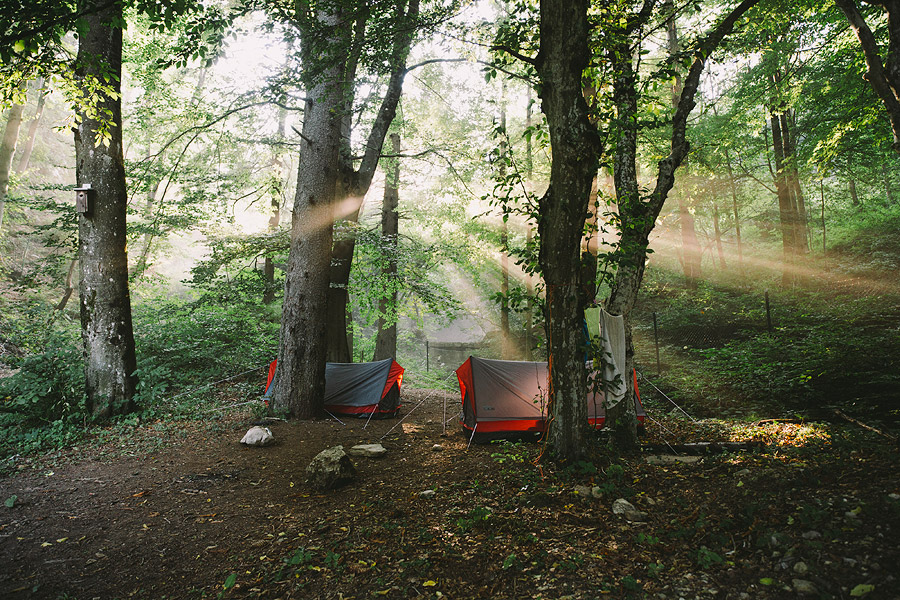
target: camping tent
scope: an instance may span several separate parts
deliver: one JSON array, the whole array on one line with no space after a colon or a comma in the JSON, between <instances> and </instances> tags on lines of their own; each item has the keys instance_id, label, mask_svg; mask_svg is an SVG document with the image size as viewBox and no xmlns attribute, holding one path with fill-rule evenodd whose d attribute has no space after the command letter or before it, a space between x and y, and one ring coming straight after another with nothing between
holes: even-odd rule
<instances>
[{"instance_id":1,"label":"camping tent","mask_svg":"<svg viewBox=\"0 0 900 600\"><path fill-rule=\"evenodd\" d=\"M400 390L402 383L404 368L391 358L379 361L363 363L327 363L325 375L325 409L334 414L372 418L382 418L395 416L400 409ZM266 390L268 394L275 371L276 360L270 366Z\"/></svg>"},{"instance_id":2,"label":"camping tent","mask_svg":"<svg viewBox=\"0 0 900 600\"><path fill-rule=\"evenodd\" d=\"M546 408L549 374L547 363L485 359L471 356L456 370L462 401L461 426L477 443L496 439L537 438L546 428ZM589 424L601 429L605 420L602 391L589 391L587 396ZM639 423L643 423L646 416L640 401L635 373L634 379L635 403Z\"/></svg>"}]
</instances>

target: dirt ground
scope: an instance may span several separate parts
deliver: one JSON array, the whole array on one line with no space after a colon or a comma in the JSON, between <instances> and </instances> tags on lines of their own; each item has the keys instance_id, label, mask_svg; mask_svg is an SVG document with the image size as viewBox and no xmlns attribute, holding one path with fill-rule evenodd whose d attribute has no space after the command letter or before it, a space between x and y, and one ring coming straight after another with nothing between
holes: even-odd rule
<instances>
[{"instance_id":1,"label":"dirt ground","mask_svg":"<svg viewBox=\"0 0 900 600\"><path fill-rule=\"evenodd\" d=\"M625 463L625 470L586 463L563 473L532 465L540 445L468 445L455 420L443 425L456 409L457 396L429 390L404 390L402 420L281 422L270 425L278 444L264 448L246 448L238 442L251 423L250 413L235 413L176 426L148 423L134 428L127 437L85 446L49 461L22 460L14 474L0 481L0 598L396 598L852 598L899 598L900 469L897 449L872 436L834 426L776 423L749 425L741 439L766 441L767 451L704 456L693 462L648 463L646 453ZM321 449L380 441L389 450L382 459L354 458L358 479L343 488L322 494L304 483L305 466ZM736 439L733 431L659 414L648 426L646 443ZM624 496L647 517L632 523L612 514L611 505Z\"/></svg>"}]
</instances>

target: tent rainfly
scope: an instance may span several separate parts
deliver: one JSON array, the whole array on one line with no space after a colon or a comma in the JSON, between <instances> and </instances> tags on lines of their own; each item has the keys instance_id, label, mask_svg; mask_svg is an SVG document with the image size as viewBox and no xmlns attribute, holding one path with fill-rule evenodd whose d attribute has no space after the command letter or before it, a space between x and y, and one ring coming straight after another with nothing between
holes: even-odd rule
<instances>
[{"instance_id":1,"label":"tent rainfly","mask_svg":"<svg viewBox=\"0 0 900 600\"><path fill-rule=\"evenodd\" d=\"M549 368L546 362L531 362L485 359L471 356L456 370L462 401L461 424L465 432L475 441L480 443L498 439L536 439L545 431L547 419L546 406L548 395ZM589 424L596 428L602 428L605 421L605 412L603 406L604 393L589 391L587 396ZM641 403L634 372L635 405L639 423L643 425L646 415Z\"/></svg>"},{"instance_id":2,"label":"tent rainfly","mask_svg":"<svg viewBox=\"0 0 900 600\"><path fill-rule=\"evenodd\" d=\"M404 370L395 360L389 358L380 361L361 363L326 363L324 408L332 414L370 418L385 418L395 416L400 408L400 391ZM266 389L267 396L275 373L277 361L273 361L270 365Z\"/></svg>"}]
</instances>

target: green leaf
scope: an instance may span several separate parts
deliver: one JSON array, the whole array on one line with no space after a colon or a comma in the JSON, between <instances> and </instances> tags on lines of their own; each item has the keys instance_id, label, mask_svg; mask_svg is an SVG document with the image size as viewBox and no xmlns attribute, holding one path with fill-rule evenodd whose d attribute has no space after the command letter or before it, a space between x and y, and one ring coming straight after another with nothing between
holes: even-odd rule
<instances>
[{"instance_id":1,"label":"green leaf","mask_svg":"<svg viewBox=\"0 0 900 600\"><path fill-rule=\"evenodd\" d=\"M766 577L759 579L759 583L766 586L770 586L774 584L775 583L774 579Z\"/></svg>"},{"instance_id":2,"label":"green leaf","mask_svg":"<svg viewBox=\"0 0 900 600\"><path fill-rule=\"evenodd\" d=\"M850 597L861 597L875 590L875 586L870 584L860 584L855 586L850 593Z\"/></svg>"},{"instance_id":3,"label":"green leaf","mask_svg":"<svg viewBox=\"0 0 900 600\"><path fill-rule=\"evenodd\" d=\"M17 500L17 495L14 494L7 498L4 503L6 507L11 508L12 508Z\"/></svg>"},{"instance_id":4,"label":"green leaf","mask_svg":"<svg viewBox=\"0 0 900 600\"><path fill-rule=\"evenodd\" d=\"M227 590L231 588L235 585L237 577L237 573L233 573L228 576L223 584L223 589Z\"/></svg>"}]
</instances>

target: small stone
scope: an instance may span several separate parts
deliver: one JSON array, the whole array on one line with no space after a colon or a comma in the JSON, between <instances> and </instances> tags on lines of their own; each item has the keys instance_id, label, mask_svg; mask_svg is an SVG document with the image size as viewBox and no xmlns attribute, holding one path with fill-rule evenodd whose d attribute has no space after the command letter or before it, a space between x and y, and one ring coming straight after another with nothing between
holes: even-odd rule
<instances>
[{"instance_id":1,"label":"small stone","mask_svg":"<svg viewBox=\"0 0 900 600\"><path fill-rule=\"evenodd\" d=\"M845 557L842 559L844 563L845 564L851 567L856 567L856 566L859 562L855 559L849 557Z\"/></svg>"},{"instance_id":2,"label":"small stone","mask_svg":"<svg viewBox=\"0 0 900 600\"><path fill-rule=\"evenodd\" d=\"M747 468L743 468L745 469L742 469L736 473L736 476L741 477L746 476L751 474L751 470Z\"/></svg>"},{"instance_id":3,"label":"small stone","mask_svg":"<svg viewBox=\"0 0 900 600\"><path fill-rule=\"evenodd\" d=\"M435 490L431 489L426 489L428 490L421 491L418 495L423 498L429 498L434 497L436 493Z\"/></svg>"},{"instance_id":4,"label":"small stone","mask_svg":"<svg viewBox=\"0 0 900 600\"><path fill-rule=\"evenodd\" d=\"M436 452L440 452L443 450L443 446L440 444L434 444L432 447L432 451Z\"/></svg>"},{"instance_id":5,"label":"small stone","mask_svg":"<svg viewBox=\"0 0 900 600\"><path fill-rule=\"evenodd\" d=\"M600 499L604 496L603 489L599 486L593 486L590 490L590 495L594 498ZM653 504L652 499L648 499L649 503Z\"/></svg>"},{"instance_id":6,"label":"small stone","mask_svg":"<svg viewBox=\"0 0 900 600\"><path fill-rule=\"evenodd\" d=\"M808 567L806 563L802 561L799 561L793 565L793 571L798 574L802 575L808 572Z\"/></svg>"},{"instance_id":7,"label":"small stone","mask_svg":"<svg viewBox=\"0 0 900 600\"><path fill-rule=\"evenodd\" d=\"M802 533L801 537L806 540L811 540L821 538L822 534L820 532L813 530Z\"/></svg>"},{"instance_id":8,"label":"small stone","mask_svg":"<svg viewBox=\"0 0 900 600\"><path fill-rule=\"evenodd\" d=\"M582 485L576 485L574 488L574 492L579 495L586 497L590 497L592 494L592 488Z\"/></svg>"},{"instance_id":9,"label":"small stone","mask_svg":"<svg viewBox=\"0 0 900 600\"><path fill-rule=\"evenodd\" d=\"M630 503L627 500L619 498L613 504L613 513L624 517L627 521L634 522L645 522L647 515L643 512L638 510Z\"/></svg>"},{"instance_id":10,"label":"small stone","mask_svg":"<svg viewBox=\"0 0 900 600\"><path fill-rule=\"evenodd\" d=\"M792 579L792 583L793 589L796 593L803 594L816 594L816 589L813 583L807 580L799 579Z\"/></svg>"},{"instance_id":11,"label":"small stone","mask_svg":"<svg viewBox=\"0 0 900 600\"><path fill-rule=\"evenodd\" d=\"M888 498L894 501L900 501L900 494L894 493L892 493L888 495Z\"/></svg>"}]
</instances>

